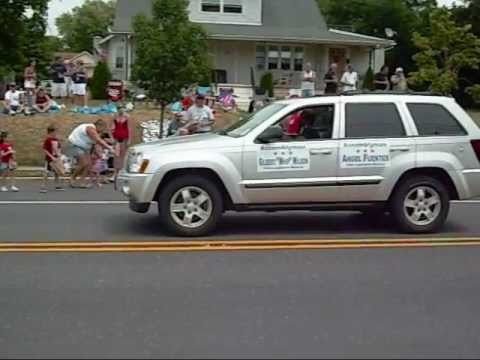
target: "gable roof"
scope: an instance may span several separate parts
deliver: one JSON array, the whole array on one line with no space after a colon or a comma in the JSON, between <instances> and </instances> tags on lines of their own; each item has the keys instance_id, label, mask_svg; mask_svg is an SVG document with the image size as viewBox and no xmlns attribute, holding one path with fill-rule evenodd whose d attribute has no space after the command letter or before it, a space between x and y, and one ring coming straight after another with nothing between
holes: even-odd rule
<instances>
[{"instance_id":1,"label":"gable roof","mask_svg":"<svg viewBox=\"0 0 480 360\"><path fill-rule=\"evenodd\" d=\"M316 0L262 0L262 25L245 25L205 23L200 24L206 29L211 39L228 39L264 41L282 41L322 43L334 43L350 45L382 46L384 47L394 45L392 41L353 33L339 32L329 30ZM132 32L132 19L139 13L151 14L152 0L117 0L116 13L113 32L126 33Z\"/></svg>"}]
</instances>

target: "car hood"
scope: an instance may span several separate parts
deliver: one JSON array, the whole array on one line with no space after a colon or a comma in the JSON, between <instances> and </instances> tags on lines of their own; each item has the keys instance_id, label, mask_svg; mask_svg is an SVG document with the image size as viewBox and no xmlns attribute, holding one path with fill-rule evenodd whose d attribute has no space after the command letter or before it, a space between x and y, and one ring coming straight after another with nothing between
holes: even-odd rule
<instances>
[{"instance_id":1,"label":"car hood","mask_svg":"<svg viewBox=\"0 0 480 360\"><path fill-rule=\"evenodd\" d=\"M224 147L229 145L233 145L237 143L236 139L229 137L209 133L211 134L201 134L197 135L172 137L165 139L156 141L149 143L145 143L134 146L135 151L146 153L160 151L186 151L201 148L203 149L208 148Z\"/></svg>"}]
</instances>

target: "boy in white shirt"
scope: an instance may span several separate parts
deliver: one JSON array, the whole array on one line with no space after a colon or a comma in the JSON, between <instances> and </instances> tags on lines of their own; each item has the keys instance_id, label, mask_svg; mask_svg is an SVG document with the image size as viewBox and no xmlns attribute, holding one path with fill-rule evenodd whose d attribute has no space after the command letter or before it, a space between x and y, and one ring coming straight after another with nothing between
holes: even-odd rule
<instances>
[{"instance_id":1,"label":"boy in white shirt","mask_svg":"<svg viewBox=\"0 0 480 360\"><path fill-rule=\"evenodd\" d=\"M4 97L5 113L13 116L17 114L22 113L23 109L23 107L21 93L18 91L15 83L11 83L13 84L10 84L10 89L6 92Z\"/></svg>"},{"instance_id":2,"label":"boy in white shirt","mask_svg":"<svg viewBox=\"0 0 480 360\"><path fill-rule=\"evenodd\" d=\"M355 91L357 90L358 82L358 76L357 72L355 72L352 65L348 65L346 70L342 77L340 82L343 87L343 91L345 92L350 91Z\"/></svg>"}]
</instances>

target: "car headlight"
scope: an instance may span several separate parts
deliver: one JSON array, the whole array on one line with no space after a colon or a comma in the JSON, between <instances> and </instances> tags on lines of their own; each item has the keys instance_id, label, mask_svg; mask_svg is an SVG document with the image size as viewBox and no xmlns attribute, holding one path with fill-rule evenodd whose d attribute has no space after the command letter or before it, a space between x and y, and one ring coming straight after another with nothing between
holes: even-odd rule
<instances>
[{"instance_id":1,"label":"car headlight","mask_svg":"<svg viewBox=\"0 0 480 360\"><path fill-rule=\"evenodd\" d=\"M143 153L139 152L130 152L128 156L127 167L127 171L130 173L145 173L148 167L149 163L149 159L146 158Z\"/></svg>"}]
</instances>

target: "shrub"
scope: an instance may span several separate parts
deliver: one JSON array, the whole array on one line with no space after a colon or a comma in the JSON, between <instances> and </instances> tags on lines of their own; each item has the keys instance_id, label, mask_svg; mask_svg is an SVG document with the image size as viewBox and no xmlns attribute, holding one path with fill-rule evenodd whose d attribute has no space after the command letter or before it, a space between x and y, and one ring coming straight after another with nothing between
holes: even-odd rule
<instances>
[{"instance_id":1,"label":"shrub","mask_svg":"<svg viewBox=\"0 0 480 360\"><path fill-rule=\"evenodd\" d=\"M274 89L273 74L271 73L267 73L262 76L260 84L261 89L262 89L266 92L269 97L273 97L274 95Z\"/></svg>"},{"instance_id":2,"label":"shrub","mask_svg":"<svg viewBox=\"0 0 480 360\"><path fill-rule=\"evenodd\" d=\"M365 75L364 81L363 84L363 89L368 90L374 90L375 88L374 80L375 82L373 68L369 67Z\"/></svg>"},{"instance_id":3,"label":"shrub","mask_svg":"<svg viewBox=\"0 0 480 360\"><path fill-rule=\"evenodd\" d=\"M107 99L107 89L108 83L111 79L112 75L106 62L102 61L99 61L94 71L93 77L91 81L91 89L92 99L103 100Z\"/></svg>"}]
</instances>

